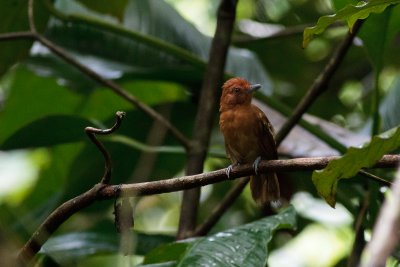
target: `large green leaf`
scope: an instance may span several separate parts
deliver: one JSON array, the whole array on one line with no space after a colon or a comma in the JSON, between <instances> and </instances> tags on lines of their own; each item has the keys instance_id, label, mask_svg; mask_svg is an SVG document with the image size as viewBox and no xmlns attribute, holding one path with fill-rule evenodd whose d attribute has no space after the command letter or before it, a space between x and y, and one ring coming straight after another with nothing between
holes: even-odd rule
<instances>
[{"instance_id":1,"label":"large green leaf","mask_svg":"<svg viewBox=\"0 0 400 267\"><path fill-rule=\"evenodd\" d=\"M326 28L335 22L339 20L345 20L347 23L349 28L351 29L354 23L359 19L364 19L368 17L371 13L379 13L385 10L388 6L400 3L400 0L372 0L368 2L362 1L356 5L348 5L342 9L335 13L337 14L320 17L316 25L312 27L308 27L304 30L303 41L303 47L306 47L312 38L316 34L320 34L325 31Z\"/></svg>"},{"instance_id":2,"label":"large green leaf","mask_svg":"<svg viewBox=\"0 0 400 267\"><path fill-rule=\"evenodd\" d=\"M40 253L51 257L54 261L63 266L67 266L77 262L85 258L95 255L100 255L106 253L115 253L119 251L120 245L120 236L116 232L112 233L92 232L71 232L69 233L56 236L49 239L43 246ZM136 247L135 254L141 255L163 244L175 240L172 236L157 234L146 234L138 232L132 232L133 241Z\"/></svg>"},{"instance_id":3,"label":"large green leaf","mask_svg":"<svg viewBox=\"0 0 400 267\"><path fill-rule=\"evenodd\" d=\"M0 27L0 33L6 33L22 31L28 31L29 29L27 5L29 0L1 0L0 16L1 20ZM7 41L0 42L0 77L7 71L10 66L28 56L30 48L33 42L29 40L20 40L16 41ZM47 23L49 17L49 13L43 6L42 1L35 1L34 11L35 17L35 25L38 31L43 31Z\"/></svg>"},{"instance_id":4,"label":"large green leaf","mask_svg":"<svg viewBox=\"0 0 400 267\"><path fill-rule=\"evenodd\" d=\"M336 192L338 181L343 178L350 178L357 174L357 172L363 168L367 168L373 166L383 155L400 147L400 127L388 131L378 136L374 136L370 142L359 148L353 147L349 148L347 152L340 158L332 161L322 170L314 171L312 177L313 182L319 194L326 200L328 204L334 207L336 203Z\"/></svg>"},{"instance_id":5,"label":"large green leaf","mask_svg":"<svg viewBox=\"0 0 400 267\"><path fill-rule=\"evenodd\" d=\"M59 1L57 7L64 13L71 16L66 18L66 23L54 22L47 32L48 37L63 47L79 53L92 55L101 60L96 64L105 70L116 71L107 67L107 62L116 62L121 64L119 68L122 73L135 76L135 73L144 73L154 70L173 70L168 78L179 82L183 81L188 70L198 72L194 76L201 79L211 42L211 38L203 35L192 25L185 20L169 5L162 0L141 1L129 1L127 6L123 25L113 24L109 21L101 20L82 7L78 9L68 1ZM236 75L245 77L251 81L263 84L265 92L270 92L270 81L258 59L249 50L232 48L229 53L226 71ZM86 64L90 64L85 58L79 57ZM192 56L178 56L188 52ZM171 53L177 50L183 53Z\"/></svg>"},{"instance_id":6,"label":"large green leaf","mask_svg":"<svg viewBox=\"0 0 400 267\"><path fill-rule=\"evenodd\" d=\"M5 150L41 147L47 147L67 143L75 142L83 140L86 136L83 130L86 127L93 124L87 120L73 116L61 115L54 115L41 118L26 125L17 131L6 140L4 142L0 147L0 148Z\"/></svg>"},{"instance_id":7,"label":"large green leaf","mask_svg":"<svg viewBox=\"0 0 400 267\"><path fill-rule=\"evenodd\" d=\"M52 114L65 115L70 115L76 110L82 100L81 96L75 92L66 89L58 84L55 79L49 78L45 78L37 76L23 67L19 67L12 74L10 78L11 81L7 90L9 92L4 106L0 113L0 144L19 129L36 120ZM44 127L43 134L46 134L46 130Z\"/></svg>"},{"instance_id":8,"label":"large green leaf","mask_svg":"<svg viewBox=\"0 0 400 267\"><path fill-rule=\"evenodd\" d=\"M160 248L164 253L149 253L145 258L144 263L158 263L168 261L176 261L176 266L266 266L268 255L268 245L272 238L275 231L279 229L291 229L295 227L296 221L296 214L294 208L291 206L277 215L264 218L260 220L225 231L217 233L208 237L196 239L189 244L177 243L173 246L175 253L165 253L166 247ZM160 258L160 254L165 256ZM170 251L171 247L166 250Z\"/></svg>"}]
</instances>

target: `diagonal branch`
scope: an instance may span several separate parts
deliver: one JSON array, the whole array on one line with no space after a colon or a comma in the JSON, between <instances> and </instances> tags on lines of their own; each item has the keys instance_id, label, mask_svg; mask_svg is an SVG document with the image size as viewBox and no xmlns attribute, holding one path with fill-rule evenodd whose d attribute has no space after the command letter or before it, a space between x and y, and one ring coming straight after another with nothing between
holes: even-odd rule
<instances>
[{"instance_id":1,"label":"diagonal branch","mask_svg":"<svg viewBox=\"0 0 400 267\"><path fill-rule=\"evenodd\" d=\"M50 214L21 249L18 255L18 260L23 263L29 263L42 246L57 229L63 223L74 214L96 201L115 198L121 195L128 197L151 195L174 192L199 187L220 182L227 180L226 175L226 169L221 169L216 171L194 175L142 183L116 185L98 184L94 185L91 189L80 195L62 204ZM339 157L320 157L318 158L302 158L286 160L276 160L262 161L259 166L258 173L264 173L274 171L293 171L322 169L331 161ZM374 168L396 168L400 160L400 155L384 155L374 166ZM254 169L251 163L235 167L230 174L231 179L235 179L254 174ZM391 184L387 181L386 184Z\"/></svg>"},{"instance_id":2,"label":"diagonal branch","mask_svg":"<svg viewBox=\"0 0 400 267\"><path fill-rule=\"evenodd\" d=\"M175 127L159 113L149 106L144 103L115 83L102 77L94 71L82 64L71 56L64 50L37 32L34 22L34 11L33 13L34 0L29 0L28 5L28 13L30 32L23 32L4 34L0 35L0 40L8 40L25 38L34 39L39 42L61 58L89 77L101 84L111 89L115 93L135 106L153 119L158 121L163 124L182 145L187 149L189 149L190 144L188 139Z\"/></svg>"},{"instance_id":3,"label":"diagonal branch","mask_svg":"<svg viewBox=\"0 0 400 267\"><path fill-rule=\"evenodd\" d=\"M98 148L105 160L105 172L100 182L84 193L64 203L48 216L22 248L19 252L17 259L21 264L26 265L40 249L43 244L48 240L49 236L57 230L59 226L75 213L95 202L94 201L99 198L98 194L99 190L108 184L111 177L111 158L108 152L100 141L95 136L95 134L107 135L112 133L119 128L125 113L118 111L116 114L116 122L110 129L99 129L91 127L86 127L85 131L90 139ZM119 190L115 189L115 195L119 194Z\"/></svg>"},{"instance_id":4,"label":"diagonal branch","mask_svg":"<svg viewBox=\"0 0 400 267\"><path fill-rule=\"evenodd\" d=\"M115 93L132 104L152 118L160 122L167 127L177 140L187 149L189 148L189 142L185 136L175 127L159 113L149 106L145 104L114 82L110 80L105 79L95 72L89 68L82 64L76 60L62 49L41 35L37 34L35 39L48 48L54 53L89 77L103 85L109 88Z\"/></svg>"},{"instance_id":5,"label":"diagonal branch","mask_svg":"<svg viewBox=\"0 0 400 267\"><path fill-rule=\"evenodd\" d=\"M306 94L298 104L293 112L292 116L286 122L279 131L276 136L276 142L278 146L288 134L299 121L303 115L308 109L322 93L328 89L328 85L331 79L346 55L349 49L363 22L362 20L357 20L354 25L336 51L332 56L328 62L324 69L316 79L309 89Z\"/></svg>"}]
</instances>

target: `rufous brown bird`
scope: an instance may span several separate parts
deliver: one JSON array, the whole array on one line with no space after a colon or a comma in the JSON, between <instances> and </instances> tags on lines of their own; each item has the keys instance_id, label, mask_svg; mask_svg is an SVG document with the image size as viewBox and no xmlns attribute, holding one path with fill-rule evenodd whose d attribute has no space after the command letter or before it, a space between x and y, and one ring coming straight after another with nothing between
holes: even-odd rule
<instances>
[{"instance_id":1,"label":"rufous brown bird","mask_svg":"<svg viewBox=\"0 0 400 267\"><path fill-rule=\"evenodd\" d=\"M257 84L251 85L247 80L236 77L225 82L222 88L222 93L220 101L220 129L224 137L226 152L232 163L227 169L226 173L229 179L229 174L233 167L245 163L253 163L256 175L250 176L250 185L252 196L256 203L261 206L267 205L272 201L274 202L279 201L280 193L278 180L275 172L271 172L264 174L258 173L258 165L262 159L277 159L277 150L274 138L274 129L264 113L257 107L251 103L253 92L261 88L261 85Z\"/></svg>"}]
</instances>

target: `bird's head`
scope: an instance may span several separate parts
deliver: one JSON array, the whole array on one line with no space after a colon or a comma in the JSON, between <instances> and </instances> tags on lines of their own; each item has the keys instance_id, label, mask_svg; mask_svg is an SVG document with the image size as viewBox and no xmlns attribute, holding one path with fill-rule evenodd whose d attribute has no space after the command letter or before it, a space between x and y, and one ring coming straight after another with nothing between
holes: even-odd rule
<instances>
[{"instance_id":1,"label":"bird's head","mask_svg":"<svg viewBox=\"0 0 400 267\"><path fill-rule=\"evenodd\" d=\"M246 80L242 78L235 77L230 79L223 84L222 89L222 93L220 101L220 111L222 111L233 108L240 105L249 105L251 102L253 92L261 88L261 84L251 84Z\"/></svg>"}]
</instances>

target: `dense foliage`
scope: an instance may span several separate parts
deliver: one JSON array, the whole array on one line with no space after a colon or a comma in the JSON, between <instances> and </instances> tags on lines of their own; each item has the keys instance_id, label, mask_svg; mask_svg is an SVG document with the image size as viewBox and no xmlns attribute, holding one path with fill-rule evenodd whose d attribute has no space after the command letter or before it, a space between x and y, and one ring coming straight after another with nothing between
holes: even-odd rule
<instances>
[{"instance_id":1,"label":"dense foliage","mask_svg":"<svg viewBox=\"0 0 400 267\"><path fill-rule=\"evenodd\" d=\"M118 266L134 264L165 266L263 266L268 262L270 266L345 266L347 261L358 257L371 232L388 188L357 173L362 168L372 166L382 155L395 151L400 145L400 104L400 1L372 0L368 3L349 0L258 0L248 1L242 0L238 2L234 33L225 71L225 78L237 75L264 86L256 96L258 104L266 113L277 131L311 86L358 18L364 21L345 57L326 89L307 110L307 114L277 149L282 159L347 154L321 172L299 171L279 174L282 194L288 205L277 214L267 217L254 203L247 188L206 236L175 242L181 199L181 192L133 198L135 225L126 239L115 231L112 200L97 202L68 219L44 245L35 260L39 266ZM184 175L186 159L185 149L165 127L108 88L57 55L46 46L29 38L0 40L0 221L0 265L4 266L50 213L62 203L84 192L100 181L105 165L99 152L82 130L87 126L105 128L113 124L115 111L122 110L128 114L116 134L101 138L111 155L113 163L112 184L131 183L160 180ZM35 0L33 11L37 31L69 55L101 76L116 83L143 103L152 107L189 138L192 134L195 115L198 108L200 91L216 21L215 15L219 1L149 0L125 0L103 1L79 0ZM28 0L3 0L0 4L0 34L29 31ZM198 224L202 222L223 198L235 182L227 181L202 188ZM220 169L228 165L215 109L215 118L204 171ZM390 182L395 176L393 169L370 171ZM388 263L395 264L400 254L396 250ZM359 146L366 142L371 142L362 148L346 148Z\"/></svg>"}]
</instances>

